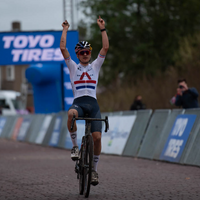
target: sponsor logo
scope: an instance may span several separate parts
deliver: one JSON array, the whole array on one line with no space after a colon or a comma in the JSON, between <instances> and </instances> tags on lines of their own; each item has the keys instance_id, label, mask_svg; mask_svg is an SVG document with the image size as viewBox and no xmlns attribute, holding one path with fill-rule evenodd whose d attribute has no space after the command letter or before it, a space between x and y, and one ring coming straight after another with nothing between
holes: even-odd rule
<instances>
[{"instance_id":1,"label":"sponsor logo","mask_svg":"<svg viewBox=\"0 0 200 200\"><path fill-rule=\"evenodd\" d=\"M160 159L177 162L179 162L180 159L191 131L195 121L196 117L196 115L186 114L180 114L182 115L178 115L175 122L173 127L168 137L168 139L162 152L160 156Z\"/></svg>"},{"instance_id":2,"label":"sponsor logo","mask_svg":"<svg viewBox=\"0 0 200 200\"><path fill-rule=\"evenodd\" d=\"M183 144L184 140L183 139L179 139L173 138L169 140L168 145L164 154L164 156L173 157L171 158L176 158L178 155L180 151L181 147ZM178 118L175 123L174 128L171 133L171 136L174 137L182 137L183 134L185 130L188 123L188 118Z\"/></svg>"},{"instance_id":3,"label":"sponsor logo","mask_svg":"<svg viewBox=\"0 0 200 200\"><path fill-rule=\"evenodd\" d=\"M73 139L75 139L76 138L76 134L73 134L72 132L71 137Z\"/></svg>"},{"instance_id":4,"label":"sponsor logo","mask_svg":"<svg viewBox=\"0 0 200 200\"><path fill-rule=\"evenodd\" d=\"M164 154L164 155L169 157L176 158L180 151L181 147L183 144L184 140L174 139L170 139L169 143L168 144L167 148Z\"/></svg>"},{"instance_id":5,"label":"sponsor logo","mask_svg":"<svg viewBox=\"0 0 200 200\"><path fill-rule=\"evenodd\" d=\"M181 137L184 132L188 122L188 118L181 118L177 119L177 120L175 124L175 126L173 130L171 135L173 136L177 136Z\"/></svg>"},{"instance_id":6,"label":"sponsor logo","mask_svg":"<svg viewBox=\"0 0 200 200\"><path fill-rule=\"evenodd\" d=\"M54 35L48 34L44 35L20 35L14 36L10 35L8 36L4 36L2 39L3 43L3 47L5 50L8 49L13 49L11 50L12 60L13 62L17 62L22 61L20 62L43 61L62 61L63 57L59 48L52 48L53 45L55 40Z\"/></svg>"}]
</instances>

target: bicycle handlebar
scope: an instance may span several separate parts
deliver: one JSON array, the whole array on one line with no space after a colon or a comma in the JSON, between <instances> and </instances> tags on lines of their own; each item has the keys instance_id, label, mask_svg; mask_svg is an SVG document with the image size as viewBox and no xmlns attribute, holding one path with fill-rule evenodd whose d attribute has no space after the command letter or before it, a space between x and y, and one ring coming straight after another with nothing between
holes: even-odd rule
<instances>
[{"instance_id":1,"label":"bicycle handlebar","mask_svg":"<svg viewBox=\"0 0 200 200\"><path fill-rule=\"evenodd\" d=\"M106 133L109 129L108 117L106 116L105 115L105 119L95 118L79 117L76 118L74 114L73 116L70 130L73 130L75 120L79 120L92 121L104 121L105 123L105 131Z\"/></svg>"}]
</instances>

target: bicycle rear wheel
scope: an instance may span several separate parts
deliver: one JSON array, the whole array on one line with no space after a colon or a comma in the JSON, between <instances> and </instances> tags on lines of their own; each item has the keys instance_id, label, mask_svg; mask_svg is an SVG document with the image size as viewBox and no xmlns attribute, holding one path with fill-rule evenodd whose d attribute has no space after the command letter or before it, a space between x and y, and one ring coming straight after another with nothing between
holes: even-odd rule
<instances>
[{"instance_id":1,"label":"bicycle rear wheel","mask_svg":"<svg viewBox=\"0 0 200 200\"><path fill-rule=\"evenodd\" d=\"M84 157L85 164L84 171L84 196L87 197L89 196L90 190L90 186L92 173L93 159L93 140L92 135L88 135L86 139L86 149Z\"/></svg>"}]
</instances>

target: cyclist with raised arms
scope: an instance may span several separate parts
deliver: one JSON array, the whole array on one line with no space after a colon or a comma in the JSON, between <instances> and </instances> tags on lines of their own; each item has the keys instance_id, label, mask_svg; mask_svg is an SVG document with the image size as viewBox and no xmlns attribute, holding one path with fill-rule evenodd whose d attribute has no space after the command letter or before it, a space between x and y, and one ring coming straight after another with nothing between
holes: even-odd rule
<instances>
[{"instance_id":1,"label":"cyclist with raised arms","mask_svg":"<svg viewBox=\"0 0 200 200\"><path fill-rule=\"evenodd\" d=\"M60 43L60 49L64 58L70 73L70 78L73 92L74 96L74 100L72 105L68 111L68 120L67 124L70 134L73 145L71 152L71 157L74 161L78 159L78 155L79 151L77 143L77 127L75 123L72 131L70 130L71 126L71 123L74 113L76 117L84 117L85 113L88 113L88 117L95 118L101 118L101 115L98 103L96 97L96 91L98 80L99 72L109 48L109 43L108 38L105 27L105 23L103 19L99 16L97 23L100 29L102 37L102 48L99 53L98 57L90 64L91 54L92 48L90 44L86 41L81 41L76 44L75 48L75 52L79 60L79 64L77 64L72 60L68 51L66 48L66 44L67 32L69 28L69 24L66 19L62 24L63 29L61 38ZM99 158L101 151L101 137L102 121L92 121L91 128L94 144L94 168L92 172L91 184L96 185L99 183L97 170L97 166Z\"/></svg>"}]
</instances>

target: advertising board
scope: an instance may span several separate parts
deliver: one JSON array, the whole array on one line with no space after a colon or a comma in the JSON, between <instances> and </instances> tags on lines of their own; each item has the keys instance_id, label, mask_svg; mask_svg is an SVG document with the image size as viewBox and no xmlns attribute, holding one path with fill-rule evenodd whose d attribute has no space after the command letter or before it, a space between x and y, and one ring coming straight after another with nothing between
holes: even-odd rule
<instances>
[{"instance_id":1,"label":"advertising board","mask_svg":"<svg viewBox=\"0 0 200 200\"><path fill-rule=\"evenodd\" d=\"M61 116L57 116L55 121L53 130L50 141L49 142L49 146L54 146L55 148L58 144L60 136L61 130L62 118Z\"/></svg>"},{"instance_id":2,"label":"advertising board","mask_svg":"<svg viewBox=\"0 0 200 200\"><path fill-rule=\"evenodd\" d=\"M60 50L60 40L62 31L40 31L36 32L4 32L0 33L0 53L1 57L0 61L0 65L18 65L26 64L49 63L54 63L63 62L64 60ZM76 56L74 52L74 48L78 40L78 31L68 31L67 38L67 47L70 54L72 58L75 62L78 61Z\"/></svg>"},{"instance_id":3,"label":"advertising board","mask_svg":"<svg viewBox=\"0 0 200 200\"><path fill-rule=\"evenodd\" d=\"M122 154L128 138L129 138L130 132L134 124L136 117L135 115L130 115L132 116L109 116L108 121L109 119L109 128L108 132L103 132L102 135L102 153L104 153L122 155Z\"/></svg>"},{"instance_id":4,"label":"advertising board","mask_svg":"<svg viewBox=\"0 0 200 200\"><path fill-rule=\"evenodd\" d=\"M37 144L42 144L43 141L48 129L52 119L52 116L51 115L47 115L46 117L45 115L45 118L43 122L42 127L41 127L35 142Z\"/></svg>"},{"instance_id":5,"label":"advertising board","mask_svg":"<svg viewBox=\"0 0 200 200\"><path fill-rule=\"evenodd\" d=\"M26 135L28 129L31 123L31 118L29 117L25 117L27 118L24 118L20 128L19 131L17 138L17 140L23 141Z\"/></svg>"},{"instance_id":6,"label":"advertising board","mask_svg":"<svg viewBox=\"0 0 200 200\"><path fill-rule=\"evenodd\" d=\"M0 136L1 136L3 129L7 119L6 117L1 117L0 120Z\"/></svg>"},{"instance_id":7,"label":"advertising board","mask_svg":"<svg viewBox=\"0 0 200 200\"><path fill-rule=\"evenodd\" d=\"M185 146L188 139L190 133L194 124L196 117L196 115L186 114L180 114L182 115L178 115L175 121L164 148L160 156L160 159L163 160L174 162L179 162L180 159Z\"/></svg>"}]
</instances>

